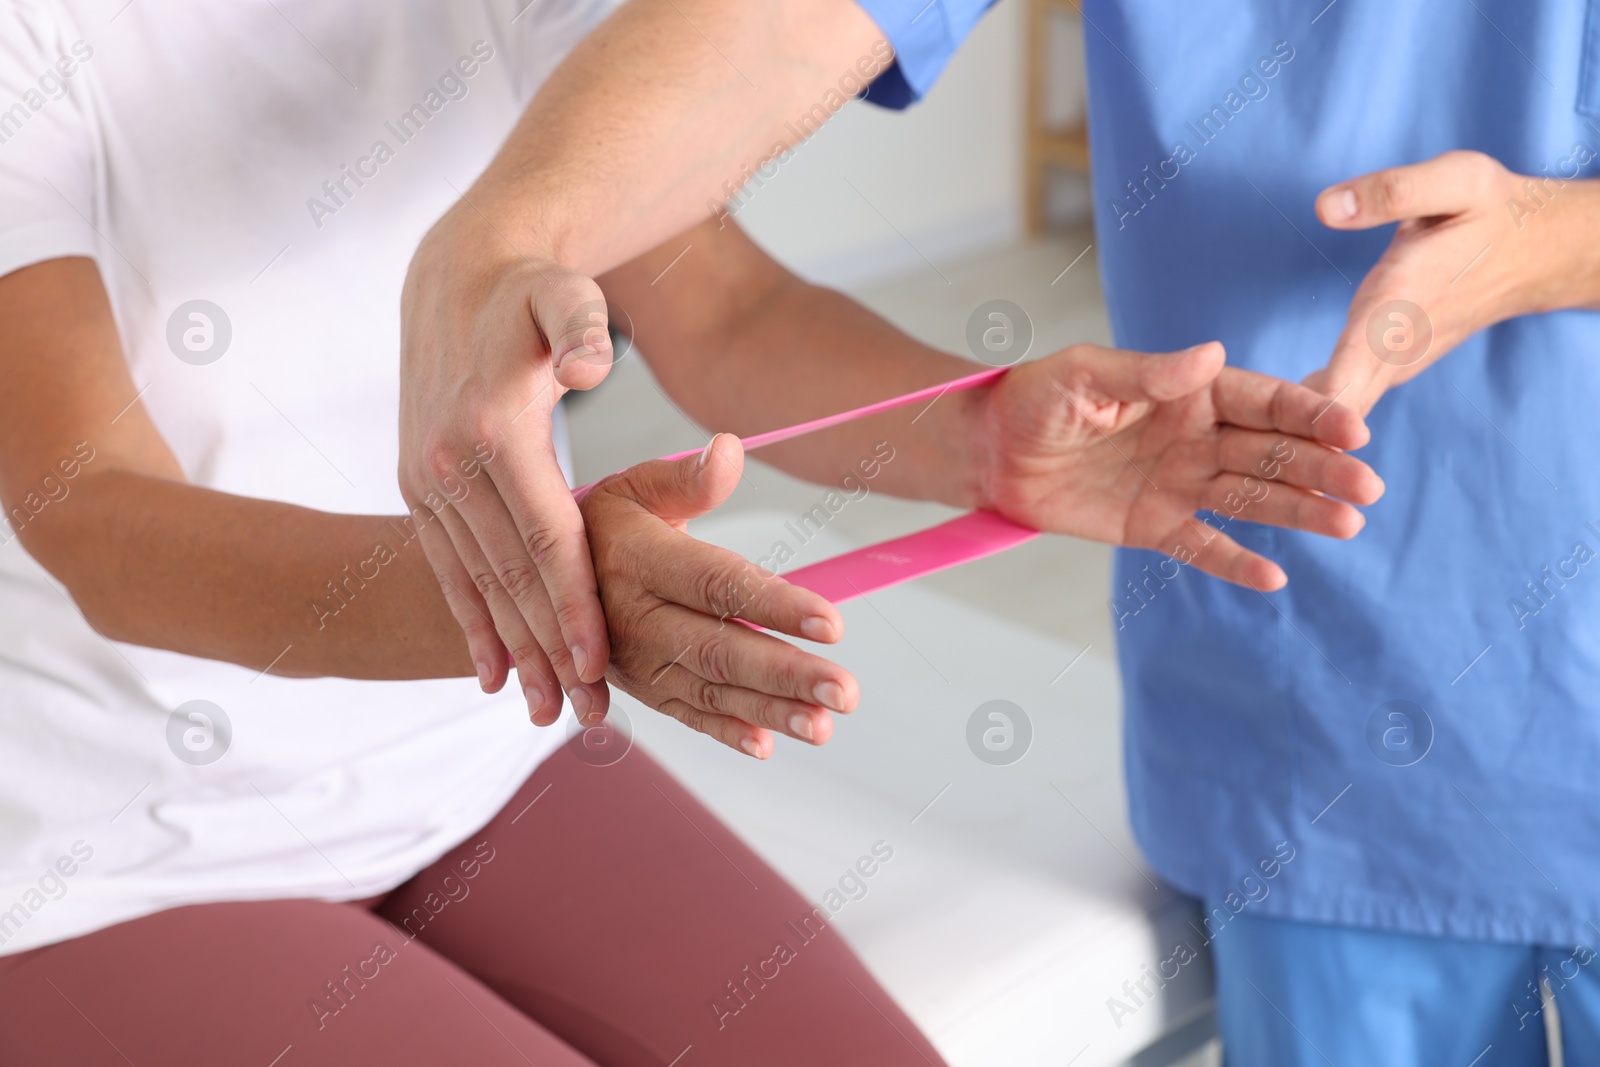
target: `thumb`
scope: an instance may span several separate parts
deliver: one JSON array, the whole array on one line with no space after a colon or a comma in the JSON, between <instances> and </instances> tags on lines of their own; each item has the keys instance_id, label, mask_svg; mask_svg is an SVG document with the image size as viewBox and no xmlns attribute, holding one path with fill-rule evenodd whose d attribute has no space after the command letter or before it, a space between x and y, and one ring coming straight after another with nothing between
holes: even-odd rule
<instances>
[{"instance_id":1,"label":"thumb","mask_svg":"<svg viewBox=\"0 0 1600 1067\"><path fill-rule=\"evenodd\" d=\"M1407 219L1453 215L1466 211L1481 200L1488 172L1499 164L1486 155L1468 151L1449 151L1425 162L1371 172L1323 190L1316 199L1316 214L1325 225L1338 229L1364 229Z\"/></svg>"},{"instance_id":2,"label":"thumb","mask_svg":"<svg viewBox=\"0 0 1600 1067\"><path fill-rule=\"evenodd\" d=\"M1370 412L1383 390L1386 376L1394 370L1378 358L1368 344L1363 317L1354 311L1334 347L1328 363L1302 380L1303 385L1343 404L1364 417Z\"/></svg>"},{"instance_id":3,"label":"thumb","mask_svg":"<svg viewBox=\"0 0 1600 1067\"><path fill-rule=\"evenodd\" d=\"M1213 381L1225 365L1225 352L1220 342L1208 342L1174 353L1146 353L1106 348L1095 345L1078 345L1063 352L1065 368L1057 377L1065 390L1125 403L1170 401L1189 395Z\"/></svg>"},{"instance_id":4,"label":"thumb","mask_svg":"<svg viewBox=\"0 0 1600 1067\"><path fill-rule=\"evenodd\" d=\"M531 310L538 328L549 346L556 381L566 389L588 390L603 381L612 366L614 356L608 328L609 314L607 302L598 284L588 277L563 270L543 272L530 298Z\"/></svg>"},{"instance_id":5,"label":"thumb","mask_svg":"<svg viewBox=\"0 0 1600 1067\"><path fill-rule=\"evenodd\" d=\"M702 452L676 460L656 460L636 465L605 483L609 491L627 496L652 513L671 524L678 525L704 514L725 502L732 493L742 474L744 451L739 438L731 434L716 434Z\"/></svg>"}]
</instances>

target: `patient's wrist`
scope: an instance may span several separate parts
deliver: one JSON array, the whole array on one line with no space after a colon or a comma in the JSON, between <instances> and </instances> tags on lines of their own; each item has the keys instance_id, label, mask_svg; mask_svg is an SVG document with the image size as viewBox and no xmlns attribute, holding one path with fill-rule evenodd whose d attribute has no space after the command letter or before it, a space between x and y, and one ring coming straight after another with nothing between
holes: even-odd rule
<instances>
[{"instance_id":1,"label":"patient's wrist","mask_svg":"<svg viewBox=\"0 0 1600 1067\"><path fill-rule=\"evenodd\" d=\"M955 400L949 432L940 435L946 454L942 469L944 474L941 501L958 507L993 509L992 471L996 468L998 438L992 429L988 412L995 386L962 391L944 399Z\"/></svg>"}]
</instances>

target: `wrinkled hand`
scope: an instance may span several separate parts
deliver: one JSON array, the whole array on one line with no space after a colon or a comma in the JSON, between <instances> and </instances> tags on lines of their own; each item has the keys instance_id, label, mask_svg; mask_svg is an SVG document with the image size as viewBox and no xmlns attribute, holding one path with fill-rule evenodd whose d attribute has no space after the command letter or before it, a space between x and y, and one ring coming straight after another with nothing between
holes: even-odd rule
<instances>
[{"instance_id":1,"label":"wrinkled hand","mask_svg":"<svg viewBox=\"0 0 1600 1067\"><path fill-rule=\"evenodd\" d=\"M1595 183L1516 175L1486 154L1454 150L1422 163L1373 172L1325 189L1315 205L1321 222L1334 229L1357 230L1398 222L1391 245L1355 291L1345 328L1326 367L1308 378L1306 383L1366 414L1388 388L1410 380L1478 330L1515 316L1562 307L1584 306L1596 290L1591 242L1597 211Z\"/></svg>"},{"instance_id":2,"label":"wrinkled hand","mask_svg":"<svg viewBox=\"0 0 1600 1067\"><path fill-rule=\"evenodd\" d=\"M580 716L604 711L609 696L602 678L610 650L580 514L559 469L551 438L552 409L567 388L588 389L603 379L612 361L604 298L595 282L551 263L524 258L464 200L442 219L422 242L411 263L403 292L399 479L403 494L421 532L422 546L463 631L483 689L496 692L514 663L535 723L555 722L566 690Z\"/></svg>"},{"instance_id":3,"label":"wrinkled hand","mask_svg":"<svg viewBox=\"0 0 1600 1067\"><path fill-rule=\"evenodd\" d=\"M992 389L975 395L982 448L985 505L1020 523L1051 532L1163 552L1214 576L1265 591L1281 588L1288 580L1278 565L1238 545L1224 530L1236 520L1272 524L1340 538L1354 537L1365 521L1352 504L1369 505L1382 494L1382 482L1367 465L1341 451L1365 445L1369 435L1359 415L1306 387L1224 365L1223 346L1214 342L1171 354L1143 354L1080 344L1015 368Z\"/></svg>"},{"instance_id":4,"label":"wrinkled hand","mask_svg":"<svg viewBox=\"0 0 1600 1067\"><path fill-rule=\"evenodd\" d=\"M736 436L716 436L702 453L679 461L649 461L599 482L581 502L611 637L610 680L646 704L749 755L764 759L772 752L772 730L818 745L831 737L832 712L851 712L860 698L856 680L842 668L737 620L744 620L779 633L832 644L843 635L843 622L836 609L818 594L790 584L733 553L695 540L685 532L686 521L712 510L731 494L742 472L743 450Z\"/></svg>"}]
</instances>

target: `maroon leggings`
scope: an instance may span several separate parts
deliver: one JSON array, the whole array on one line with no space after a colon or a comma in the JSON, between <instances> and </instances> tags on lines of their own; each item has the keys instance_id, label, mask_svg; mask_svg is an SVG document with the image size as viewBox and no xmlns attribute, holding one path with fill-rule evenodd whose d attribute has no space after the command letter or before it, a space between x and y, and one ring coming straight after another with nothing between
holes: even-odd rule
<instances>
[{"instance_id":1,"label":"maroon leggings","mask_svg":"<svg viewBox=\"0 0 1600 1067\"><path fill-rule=\"evenodd\" d=\"M710 1067L714 1065L941 1065L937 1052L805 900L637 747L611 767L591 767L567 747L546 761L488 826L371 907L305 899L178 907L22 955L0 958L0 1063L7 1065L197 1065L472 1064L487 1067Z\"/></svg>"}]
</instances>

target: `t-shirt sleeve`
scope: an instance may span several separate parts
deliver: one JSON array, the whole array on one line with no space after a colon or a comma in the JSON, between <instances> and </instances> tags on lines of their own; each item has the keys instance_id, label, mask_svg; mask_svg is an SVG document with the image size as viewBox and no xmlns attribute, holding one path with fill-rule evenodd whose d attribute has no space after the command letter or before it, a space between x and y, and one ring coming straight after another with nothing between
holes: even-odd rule
<instances>
[{"instance_id":1,"label":"t-shirt sleeve","mask_svg":"<svg viewBox=\"0 0 1600 1067\"><path fill-rule=\"evenodd\" d=\"M863 9L878 25L896 52L896 61L874 81L864 94L864 100L885 107L902 109L919 100L939 77L951 57L995 0L859 0Z\"/></svg>"},{"instance_id":2,"label":"t-shirt sleeve","mask_svg":"<svg viewBox=\"0 0 1600 1067\"><path fill-rule=\"evenodd\" d=\"M64 32L57 20L27 0L0 0L0 277L44 260L69 256L96 256L100 250L94 219L97 212L95 152L92 131L83 105L88 93L82 66L93 61L93 46Z\"/></svg>"},{"instance_id":3,"label":"t-shirt sleeve","mask_svg":"<svg viewBox=\"0 0 1600 1067\"><path fill-rule=\"evenodd\" d=\"M518 98L524 104L530 101L544 82L583 38L623 4L623 0L501 0L510 25L505 38L516 73Z\"/></svg>"}]
</instances>

